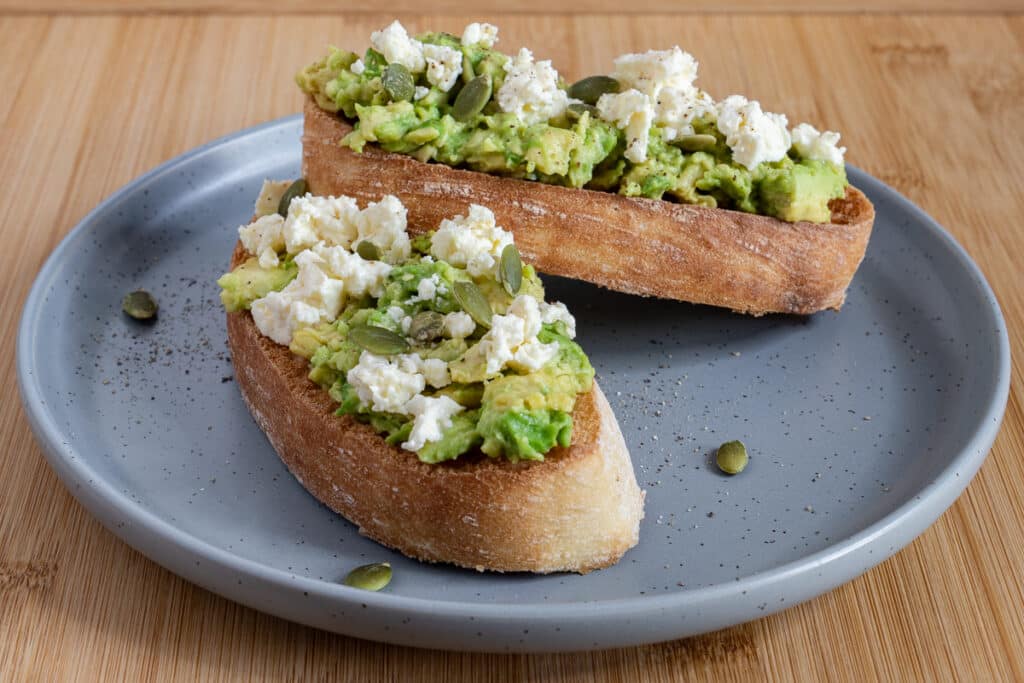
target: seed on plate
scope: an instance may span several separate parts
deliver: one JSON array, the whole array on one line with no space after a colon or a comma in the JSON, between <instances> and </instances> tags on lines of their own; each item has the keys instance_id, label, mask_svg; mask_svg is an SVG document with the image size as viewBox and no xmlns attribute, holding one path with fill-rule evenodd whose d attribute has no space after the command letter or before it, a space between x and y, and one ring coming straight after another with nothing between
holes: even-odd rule
<instances>
[{"instance_id":1,"label":"seed on plate","mask_svg":"<svg viewBox=\"0 0 1024 683\"><path fill-rule=\"evenodd\" d=\"M380 562L361 566L354 569L347 574L343 581L345 585L369 591L379 591L388 585L392 577L392 570L389 562Z\"/></svg>"},{"instance_id":2,"label":"seed on plate","mask_svg":"<svg viewBox=\"0 0 1024 683\"><path fill-rule=\"evenodd\" d=\"M718 449L716 458L716 462L720 470L731 475L737 474L743 471L748 463L749 459L746 447L741 441L733 440L722 444Z\"/></svg>"},{"instance_id":3,"label":"seed on plate","mask_svg":"<svg viewBox=\"0 0 1024 683\"><path fill-rule=\"evenodd\" d=\"M136 290L126 295L122 301L122 309L124 313L137 320L150 320L157 314L158 308L158 304L149 292L142 290Z\"/></svg>"}]
</instances>

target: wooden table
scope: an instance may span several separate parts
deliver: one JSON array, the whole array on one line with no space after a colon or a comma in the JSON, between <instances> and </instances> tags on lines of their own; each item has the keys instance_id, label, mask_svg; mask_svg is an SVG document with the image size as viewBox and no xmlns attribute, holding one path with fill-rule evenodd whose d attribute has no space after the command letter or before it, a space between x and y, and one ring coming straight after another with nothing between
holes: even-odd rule
<instances>
[{"instance_id":1,"label":"wooden table","mask_svg":"<svg viewBox=\"0 0 1024 683\"><path fill-rule=\"evenodd\" d=\"M1024 423L1021 370L1017 366L1003 430L977 478L950 511L907 549L855 581L816 600L762 620L702 637L628 650L544 656L504 656L430 652L365 642L298 626L231 603L179 579L118 541L76 504L45 463L14 395L14 332L28 287L50 250L86 212L108 194L155 164L217 136L299 110L301 98L290 76L330 43L358 47L390 17L327 0L149 0L140 5L110 0L0 0L1 176L9 183L0 226L0 321L3 331L0 376L8 394L0 412L0 680L299 679L368 681L378 679L637 681L764 679L1024 680ZM701 83L717 97L736 91L760 99L766 108L842 131L850 161L898 188L946 226L981 265L1003 306L1016 358L1024 356L1024 301L1019 253L1024 242L1024 21L1019 0L888 0L788 1L774 14L755 0L725 0L708 13L670 14L682 5L672 0L563 0L563 4L525 0L516 14L486 16L502 27L502 48L532 45L570 77L606 70L615 53L679 43L701 59ZM430 4L438 16L401 15L410 27L460 30L467 20L484 18L468 0L391 1L394 11L415 12ZM342 8L349 15L319 16Z\"/></svg>"}]
</instances>

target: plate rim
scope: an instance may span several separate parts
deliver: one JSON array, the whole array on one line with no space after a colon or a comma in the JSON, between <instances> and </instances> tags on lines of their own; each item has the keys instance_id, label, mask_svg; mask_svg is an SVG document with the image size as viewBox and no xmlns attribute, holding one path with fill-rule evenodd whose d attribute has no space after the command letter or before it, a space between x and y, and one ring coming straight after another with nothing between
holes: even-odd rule
<instances>
[{"instance_id":1,"label":"plate rim","mask_svg":"<svg viewBox=\"0 0 1024 683\"><path fill-rule=\"evenodd\" d=\"M778 566L723 583L671 593L577 602L485 603L462 600L442 600L362 591L337 583L298 575L237 555L188 533L133 501L89 468L88 463L66 439L33 376L33 341L38 325L43 297L73 244L88 235L107 208L170 172L224 146L249 136L301 124L302 114L294 114L226 134L172 158L122 186L82 217L51 253L36 276L24 304L18 326L16 346L16 374L25 415L46 458L69 492L116 536L158 564L168 566L132 540L139 529L158 540L222 570L260 579L285 590L302 589L343 604L368 606L423 616L499 618L506 620L585 619L597 613L641 617L653 611L678 611L792 582L825 565L861 559L823 589L813 588L802 597L749 614L744 621L784 609L832 590L892 556L929 527L958 498L983 463L1000 429L1009 393L1011 374L1010 350L1007 326L996 296L977 264L947 230L897 190L851 165L847 169L860 188L887 193L918 222L923 224L968 273L975 287L975 295L990 305L983 307L996 332L994 388L968 442L933 479L899 507L867 527L820 550ZM889 549L863 562L865 547L887 540L896 540ZM136 527L132 534L105 521L110 510ZM186 572L171 570L188 580L203 586L210 583ZM264 609L221 590L212 589L230 599Z\"/></svg>"}]
</instances>

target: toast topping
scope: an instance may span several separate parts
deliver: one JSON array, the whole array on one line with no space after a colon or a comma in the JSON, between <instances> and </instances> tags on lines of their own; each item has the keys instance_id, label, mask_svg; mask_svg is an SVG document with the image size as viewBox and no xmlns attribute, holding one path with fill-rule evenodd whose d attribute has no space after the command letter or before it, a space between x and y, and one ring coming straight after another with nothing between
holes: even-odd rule
<instances>
[{"instance_id":1,"label":"toast topping","mask_svg":"<svg viewBox=\"0 0 1024 683\"><path fill-rule=\"evenodd\" d=\"M288 219L266 215L239 229L242 244L253 256L219 280L228 311L250 310L259 332L310 360L310 378L328 391L340 406L338 412L371 424L389 442L416 453L423 462L441 462L476 448L495 458L541 460L553 447L570 445L575 396L590 390L594 370L575 341L575 321L564 304L543 302L543 287L532 267L521 262L511 233L497 225L489 209L471 204L466 214L443 220L434 233L411 241L405 230L405 209L398 200L390 196L361 210L353 199L305 195L291 200ZM384 261L369 260L359 253L363 244L374 244ZM281 185L266 185L264 195Z\"/></svg>"},{"instance_id":2,"label":"toast topping","mask_svg":"<svg viewBox=\"0 0 1024 683\"><path fill-rule=\"evenodd\" d=\"M698 65L693 56L678 47L618 56L611 74L586 77L567 89L549 60L539 60L525 47L510 56L493 49L498 29L488 24L470 24L461 38L445 33L427 33L412 39L399 22L373 34L370 48L362 57L337 49L296 75L299 86L323 108L352 120L354 129L342 142L358 153L369 143L425 161L560 185L758 213L789 221L829 222L829 201L843 196L847 183L838 134L801 124L790 130L785 115L764 111L759 102L734 94L719 102L695 85ZM392 87L394 66L411 79L399 91Z\"/></svg>"}]
</instances>

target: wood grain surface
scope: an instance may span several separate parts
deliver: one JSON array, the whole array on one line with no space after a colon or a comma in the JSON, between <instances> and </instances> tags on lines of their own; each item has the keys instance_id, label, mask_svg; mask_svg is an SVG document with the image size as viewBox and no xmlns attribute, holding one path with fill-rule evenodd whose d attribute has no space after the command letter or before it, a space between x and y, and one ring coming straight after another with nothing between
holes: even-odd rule
<instances>
[{"instance_id":1,"label":"wood grain surface","mask_svg":"<svg viewBox=\"0 0 1024 683\"><path fill-rule=\"evenodd\" d=\"M49 252L76 222L101 199L151 166L217 136L299 110L302 100L290 76L329 43L360 48L386 17L292 15L118 14L128 3L95 3L107 13L62 15L73 3L50 0L31 5L46 15L0 11L0 173L8 182L0 226L0 349L0 378L8 394L0 406L0 680L397 680L723 681L728 680L1024 680L1024 419L1021 369L1016 366L1004 427L979 475L955 505L924 535L892 559L830 594L766 619L702 637L627 650L543 656L497 656L421 651L366 642L305 628L241 607L182 581L121 543L89 516L57 481L34 442L14 390L14 332L29 285ZM1024 356L1024 292L1020 263L1024 201L1024 16L995 16L734 14L697 16L519 15L490 16L502 27L502 47L532 45L570 77L606 69L613 54L677 42L701 58L701 84L718 97L737 91L762 100L766 108L842 131L850 162L883 179L921 205L954 234L983 268L1004 309L1016 358ZM408 17L413 28L460 29L466 20L452 1L448 17ZM232 9L225 4L197 3L198 9ZM909 0L901 4L927 10L928 2ZM241 9L270 9L269 3L252 2ZM580 7L613 6L596 0Z\"/></svg>"}]
</instances>

